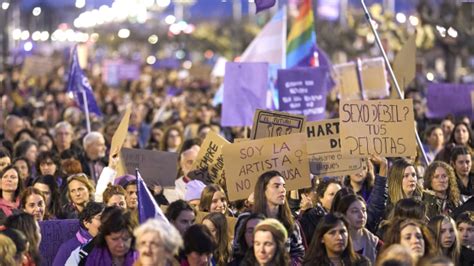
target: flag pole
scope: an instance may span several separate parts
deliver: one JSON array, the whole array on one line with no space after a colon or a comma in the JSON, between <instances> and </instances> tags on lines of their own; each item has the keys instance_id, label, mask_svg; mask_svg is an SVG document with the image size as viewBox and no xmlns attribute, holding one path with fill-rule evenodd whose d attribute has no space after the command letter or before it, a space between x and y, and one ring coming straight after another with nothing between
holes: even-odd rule
<instances>
[{"instance_id":1,"label":"flag pole","mask_svg":"<svg viewBox=\"0 0 474 266\"><path fill-rule=\"evenodd\" d=\"M81 93L83 98L84 107L85 111L86 121L87 132L89 133L91 132L91 128L89 112L87 97L86 93L84 89L81 89Z\"/></svg>"},{"instance_id":2,"label":"flag pole","mask_svg":"<svg viewBox=\"0 0 474 266\"><path fill-rule=\"evenodd\" d=\"M137 188L137 203L138 215L138 219L140 224L143 222L141 221L140 220L140 207L141 209L140 202L141 202L140 197L140 186L138 178L139 173L139 169L137 168L135 168L135 173Z\"/></svg>"},{"instance_id":3,"label":"flag pole","mask_svg":"<svg viewBox=\"0 0 474 266\"><path fill-rule=\"evenodd\" d=\"M365 0L361 0L361 2L365 15L365 17L375 37L377 45L381 51L383 57L386 65L389 71L389 73L392 79L400 99L404 99L404 97L400 88L397 80L389 61L378 34L373 24L372 23L372 19L370 14L364 1ZM429 165L429 161L425 152L420 138L417 130L415 127L415 134L417 143L423 156L424 161L426 165Z\"/></svg>"}]
</instances>

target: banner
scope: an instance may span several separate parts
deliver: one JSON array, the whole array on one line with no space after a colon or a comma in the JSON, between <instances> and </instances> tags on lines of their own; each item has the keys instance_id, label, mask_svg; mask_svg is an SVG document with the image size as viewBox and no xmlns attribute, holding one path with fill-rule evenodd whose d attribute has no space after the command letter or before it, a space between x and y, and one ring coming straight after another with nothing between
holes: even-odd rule
<instances>
[{"instance_id":1,"label":"banner","mask_svg":"<svg viewBox=\"0 0 474 266\"><path fill-rule=\"evenodd\" d=\"M75 237L80 225L78 219L68 219L64 220L53 220L43 221L39 222L40 229L41 233L41 242L39 247L41 256L41 265L46 266L52 265L59 248L63 243L74 237Z\"/></svg>"},{"instance_id":2,"label":"banner","mask_svg":"<svg viewBox=\"0 0 474 266\"><path fill-rule=\"evenodd\" d=\"M103 79L107 84L112 86L119 85L120 81L125 80L138 80L141 74L140 65L139 63L126 63L119 60L106 60L103 66Z\"/></svg>"},{"instance_id":3,"label":"banner","mask_svg":"<svg viewBox=\"0 0 474 266\"><path fill-rule=\"evenodd\" d=\"M140 149L137 149L121 148L121 160L124 165L127 174L136 175L136 169L138 168L146 184L151 187L154 185L160 185L163 187L175 186L174 182L177 176L177 171L178 153Z\"/></svg>"},{"instance_id":4,"label":"banner","mask_svg":"<svg viewBox=\"0 0 474 266\"><path fill-rule=\"evenodd\" d=\"M225 177L223 169L224 169L222 150L224 145L229 144L229 142L218 134L211 130L207 135L204 141L201 146L200 150L195 160L191 169L196 169L201 171L192 172L197 174L191 178L200 180L206 184L212 183L217 184L221 184L221 180ZM203 180L204 176L200 178L199 173L203 171L207 171L208 175L204 175L211 180Z\"/></svg>"},{"instance_id":5,"label":"banner","mask_svg":"<svg viewBox=\"0 0 474 266\"><path fill-rule=\"evenodd\" d=\"M230 201L245 199L253 192L257 180L260 175L271 170L276 170L280 172L286 181L286 190L294 190L311 186L309 166L306 149L306 139L304 133L299 133L286 136L245 141L243 142L225 145L223 149L224 161L224 169L226 173L226 182L228 195Z\"/></svg>"},{"instance_id":6,"label":"banner","mask_svg":"<svg viewBox=\"0 0 474 266\"><path fill-rule=\"evenodd\" d=\"M278 70L278 77L277 81L279 94L279 110L290 113L303 115L307 117L308 121L313 121L320 120L325 118L326 97L328 85L327 85L330 81L329 71L324 68L297 68L293 69L282 69Z\"/></svg>"},{"instance_id":7,"label":"banner","mask_svg":"<svg viewBox=\"0 0 474 266\"><path fill-rule=\"evenodd\" d=\"M411 99L404 100L380 100L364 101L360 100L354 101L341 101L339 110L340 118L340 135L341 140L342 154L358 157L367 157L373 154L386 157L403 157L416 155L416 148L415 127L413 107L413 103Z\"/></svg>"},{"instance_id":8,"label":"banner","mask_svg":"<svg viewBox=\"0 0 474 266\"><path fill-rule=\"evenodd\" d=\"M361 172L363 169L365 158L356 158L342 155L341 151L339 125L339 119L331 119L315 122L307 122L306 126L308 159L310 164L310 170L313 175L320 176L340 176L353 174Z\"/></svg>"},{"instance_id":9,"label":"banner","mask_svg":"<svg viewBox=\"0 0 474 266\"><path fill-rule=\"evenodd\" d=\"M287 113L274 111L256 110L254 117L252 131L251 135L251 139L257 139L287 135L294 133L300 133L304 130L305 118L303 115L294 115Z\"/></svg>"},{"instance_id":10,"label":"banner","mask_svg":"<svg viewBox=\"0 0 474 266\"><path fill-rule=\"evenodd\" d=\"M427 100L427 118L437 118L441 119L450 114L458 117L464 115L474 118L472 115L471 100L471 92L474 91L474 85L470 84L464 84L432 83L428 85L426 98Z\"/></svg>"},{"instance_id":11,"label":"banner","mask_svg":"<svg viewBox=\"0 0 474 266\"><path fill-rule=\"evenodd\" d=\"M222 109L222 126L248 126L252 125L252 121L253 115L256 109L264 109L266 105L268 82L268 63L239 63L227 62L226 65L224 81L224 95Z\"/></svg>"}]
</instances>

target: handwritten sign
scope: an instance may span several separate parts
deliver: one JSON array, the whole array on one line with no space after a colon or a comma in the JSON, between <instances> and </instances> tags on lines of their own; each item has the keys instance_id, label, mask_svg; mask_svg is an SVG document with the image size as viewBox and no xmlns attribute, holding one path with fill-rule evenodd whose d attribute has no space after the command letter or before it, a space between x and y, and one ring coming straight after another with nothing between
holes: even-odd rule
<instances>
[{"instance_id":1,"label":"handwritten sign","mask_svg":"<svg viewBox=\"0 0 474 266\"><path fill-rule=\"evenodd\" d=\"M335 65L334 68L336 79L336 88L339 92L339 98L345 100L354 100L361 99L361 95L358 82L357 71L355 62L342 63L344 64Z\"/></svg>"},{"instance_id":2,"label":"handwritten sign","mask_svg":"<svg viewBox=\"0 0 474 266\"><path fill-rule=\"evenodd\" d=\"M278 70L278 76L277 83L279 98L279 110L294 114L305 115L309 121L314 121L323 119L325 116L326 96L330 81L329 71L323 68L297 68L295 69L282 69Z\"/></svg>"},{"instance_id":3,"label":"handwritten sign","mask_svg":"<svg viewBox=\"0 0 474 266\"><path fill-rule=\"evenodd\" d=\"M311 174L319 176L335 176L348 175L358 173L363 170L364 162L365 159L361 158L356 158L341 154L340 136L339 129L339 118L315 122L308 122L306 126L307 142L307 150Z\"/></svg>"},{"instance_id":4,"label":"handwritten sign","mask_svg":"<svg viewBox=\"0 0 474 266\"><path fill-rule=\"evenodd\" d=\"M121 158L127 173L135 176L135 169L138 168L145 182L148 186L159 185L163 187L174 186L174 182L177 176L177 167L178 153L157 151L141 149L134 149L122 148L121 153Z\"/></svg>"},{"instance_id":5,"label":"handwritten sign","mask_svg":"<svg viewBox=\"0 0 474 266\"><path fill-rule=\"evenodd\" d=\"M367 157L372 154L388 157L395 157L414 156L416 153L416 146L413 104L411 99L403 100L341 101L339 115L340 113L340 129L342 153L348 155L359 157Z\"/></svg>"},{"instance_id":6,"label":"handwritten sign","mask_svg":"<svg viewBox=\"0 0 474 266\"><path fill-rule=\"evenodd\" d=\"M229 144L229 142L218 134L212 131L210 131L207 135L203 143L195 161L191 169L201 170L193 173L199 173L205 171L208 173L205 177L210 180L204 180L198 176L192 178L194 179L198 179L202 181L207 184L209 183L220 184L222 179L225 177L223 169L224 169L224 164L223 160L222 149L224 145Z\"/></svg>"},{"instance_id":7,"label":"handwritten sign","mask_svg":"<svg viewBox=\"0 0 474 266\"><path fill-rule=\"evenodd\" d=\"M50 73L54 70L54 66L58 64L58 60L51 60L51 58L36 56L30 56L25 58L22 68L22 76L25 77L38 76L42 76L46 75Z\"/></svg>"},{"instance_id":8,"label":"handwritten sign","mask_svg":"<svg viewBox=\"0 0 474 266\"><path fill-rule=\"evenodd\" d=\"M300 133L304 130L305 118L303 115L296 115L282 112L272 111L268 111L257 109L254 116L254 120L253 124L251 138L256 139L286 135L294 133Z\"/></svg>"},{"instance_id":9,"label":"handwritten sign","mask_svg":"<svg viewBox=\"0 0 474 266\"><path fill-rule=\"evenodd\" d=\"M286 180L286 187L289 191L311 186L309 167L306 148L306 140L304 132L291 135L261 139L225 145L223 149L224 161L224 169L226 173L226 182L228 195L230 201L247 198L253 191L258 177L265 172L272 170L278 170Z\"/></svg>"}]
</instances>

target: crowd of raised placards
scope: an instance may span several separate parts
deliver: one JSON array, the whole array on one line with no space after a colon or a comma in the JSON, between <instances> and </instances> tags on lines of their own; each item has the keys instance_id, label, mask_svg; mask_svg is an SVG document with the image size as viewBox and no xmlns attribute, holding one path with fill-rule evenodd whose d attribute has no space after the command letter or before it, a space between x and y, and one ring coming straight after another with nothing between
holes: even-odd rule
<instances>
[{"instance_id":1,"label":"crowd of raised placards","mask_svg":"<svg viewBox=\"0 0 474 266\"><path fill-rule=\"evenodd\" d=\"M221 105L213 106L211 102L219 82L178 75L175 71L144 70L139 80L110 87L98 77L89 77L102 117L91 113L91 132L87 133L84 113L66 92L63 77L59 74L30 78L20 75L19 69L13 68L0 74L0 125L1 129L0 168L0 265L474 265L474 217L472 197L474 192L472 123L468 117L447 117L441 120L426 119L422 88L407 91L406 96L414 99L414 115L429 163L425 165L419 149L418 156L401 158L372 154L349 164L349 175L331 174L331 169L342 165L341 154L321 157L335 161L325 167L311 166L310 148L293 149L305 141L304 134L291 135L293 129L276 128L278 123L292 125L292 121L279 118L267 125L268 118L262 118L260 127L279 135L274 139L264 132L257 141L245 139L252 135L252 128L220 126ZM128 103L132 103L131 115L120 147L178 153L177 160L167 166L151 168L151 177L145 178L154 200L163 210L164 216L144 221L140 218L137 190L139 180L123 167L125 159L118 150L111 152L111 144ZM339 133L339 129L326 127L322 132L314 125L308 137ZM338 117L337 103L328 98L326 118ZM207 135L219 136L227 141L211 140L199 151ZM137 152L129 160L144 161L146 156ZM394 136L408 128L399 128L388 133ZM316 174L313 169L326 169L329 174ZM334 138L330 143L331 148L342 145ZM157 178L156 184L149 184L154 172ZM159 176L164 173L174 172L176 176ZM233 164L244 167L233 172ZM314 154L323 148L311 147ZM177 168L173 172L163 168Z\"/></svg>"}]
</instances>

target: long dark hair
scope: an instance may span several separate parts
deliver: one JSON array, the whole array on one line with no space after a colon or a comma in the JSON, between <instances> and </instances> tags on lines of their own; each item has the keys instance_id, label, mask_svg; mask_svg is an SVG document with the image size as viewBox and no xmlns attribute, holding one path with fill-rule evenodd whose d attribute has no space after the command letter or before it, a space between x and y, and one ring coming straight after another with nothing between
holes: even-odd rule
<instances>
[{"instance_id":1,"label":"long dark hair","mask_svg":"<svg viewBox=\"0 0 474 266\"><path fill-rule=\"evenodd\" d=\"M252 213L243 220L242 224L239 228L237 232L237 236L234 240L238 247L234 252L234 258L237 257L241 256L241 257L245 256L245 254L250 247L247 244L245 239L246 229L247 224L250 220L255 219L263 220L267 218L263 214L259 213Z\"/></svg>"},{"instance_id":2,"label":"long dark hair","mask_svg":"<svg viewBox=\"0 0 474 266\"><path fill-rule=\"evenodd\" d=\"M229 244L228 225L227 220L224 214L216 212L206 215L202 220L209 220L213 224L216 229L216 237L215 239L217 246L214 252L214 257L218 265L226 265L229 260L230 254L229 248Z\"/></svg>"},{"instance_id":3,"label":"long dark hair","mask_svg":"<svg viewBox=\"0 0 474 266\"><path fill-rule=\"evenodd\" d=\"M269 171L264 173L259 177L255 186L254 195L254 202L253 213L261 213L267 216L267 200L265 194L266 189L269 182L273 177L278 176L283 176L277 171ZM292 232L294 228L294 220L292 216L288 203L289 202L285 199L284 205L279 206L279 210L277 219L284 225L288 232Z\"/></svg>"},{"instance_id":4,"label":"long dark hair","mask_svg":"<svg viewBox=\"0 0 474 266\"><path fill-rule=\"evenodd\" d=\"M41 258L40 254L39 249L40 236L37 231L39 231L37 222L31 214L25 213L20 213L9 216L5 222L5 226L8 228L16 229L22 232L26 237L29 243L28 253L34 261L36 265L41 265Z\"/></svg>"},{"instance_id":5,"label":"long dark hair","mask_svg":"<svg viewBox=\"0 0 474 266\"><path fill-rule=\"evenodd\" d=\"M20 172L17 167L16 167L12 164L2 169L4 170L0 172L0 179L4 177L2 176L8 171L12 169L17 172L18 178L18 183L17 188L14 193L15 201L19 196L22 191L23 191L24 187L24 185L20 177ZM2 198L2 188L0 188L0 198Z\"/></svg>"},{"instance_id":6,"label":"long dark hair","mask_svg":"<svg viewBox=\"0 0 474 266\"><path fill-rule=\"evenodd\" d=\"M303 265L331 265L331 262L328 256L325 245L322 241L325 234L330 230L337 226L341 223L345 226L348 231L349 227L348 223L342 214L338 213L329 213L322 218L317 227L311 243L307 251L303 261ZM356 263L360 258L358 254L354 252L351 239L349 233L348 234L347 245L341 256L345 266L346 265L352 265Z\"/></svg>"},{"instance_id":7,"label":"long dark hair","mask_svg":"<svg viewBox=\"0 0 474 266\"><path fill-rule=\"evenodd\" d=\"M120 232L124 230L128 231L132 239L132 243L131 248L134 245L133 230L136 225L134 223L130 212L115 206L110 207L106 207L103 212L101 218L101 225L99 228L99 232L95 240L96 245L100 247L108 247L105 238L109 234Z\"/></svg>"},{"instance_id":8,"label":"long dark hair","mask_svg":"<svg viewBox=\"0 0 474 266\"><path fill-rule=\"evenodd\" d=\"M48 186L50 190L51 195L51 199L50 206L46 206L48 207L48 212L52 215L56 217L60 216L61 212L61 201L59 189L54 177L55 176L49 175L43 175L45 176L40 176L34 181L33 186L38 183L39 184L43 184Z\"/></svg>"}]
</instances>

